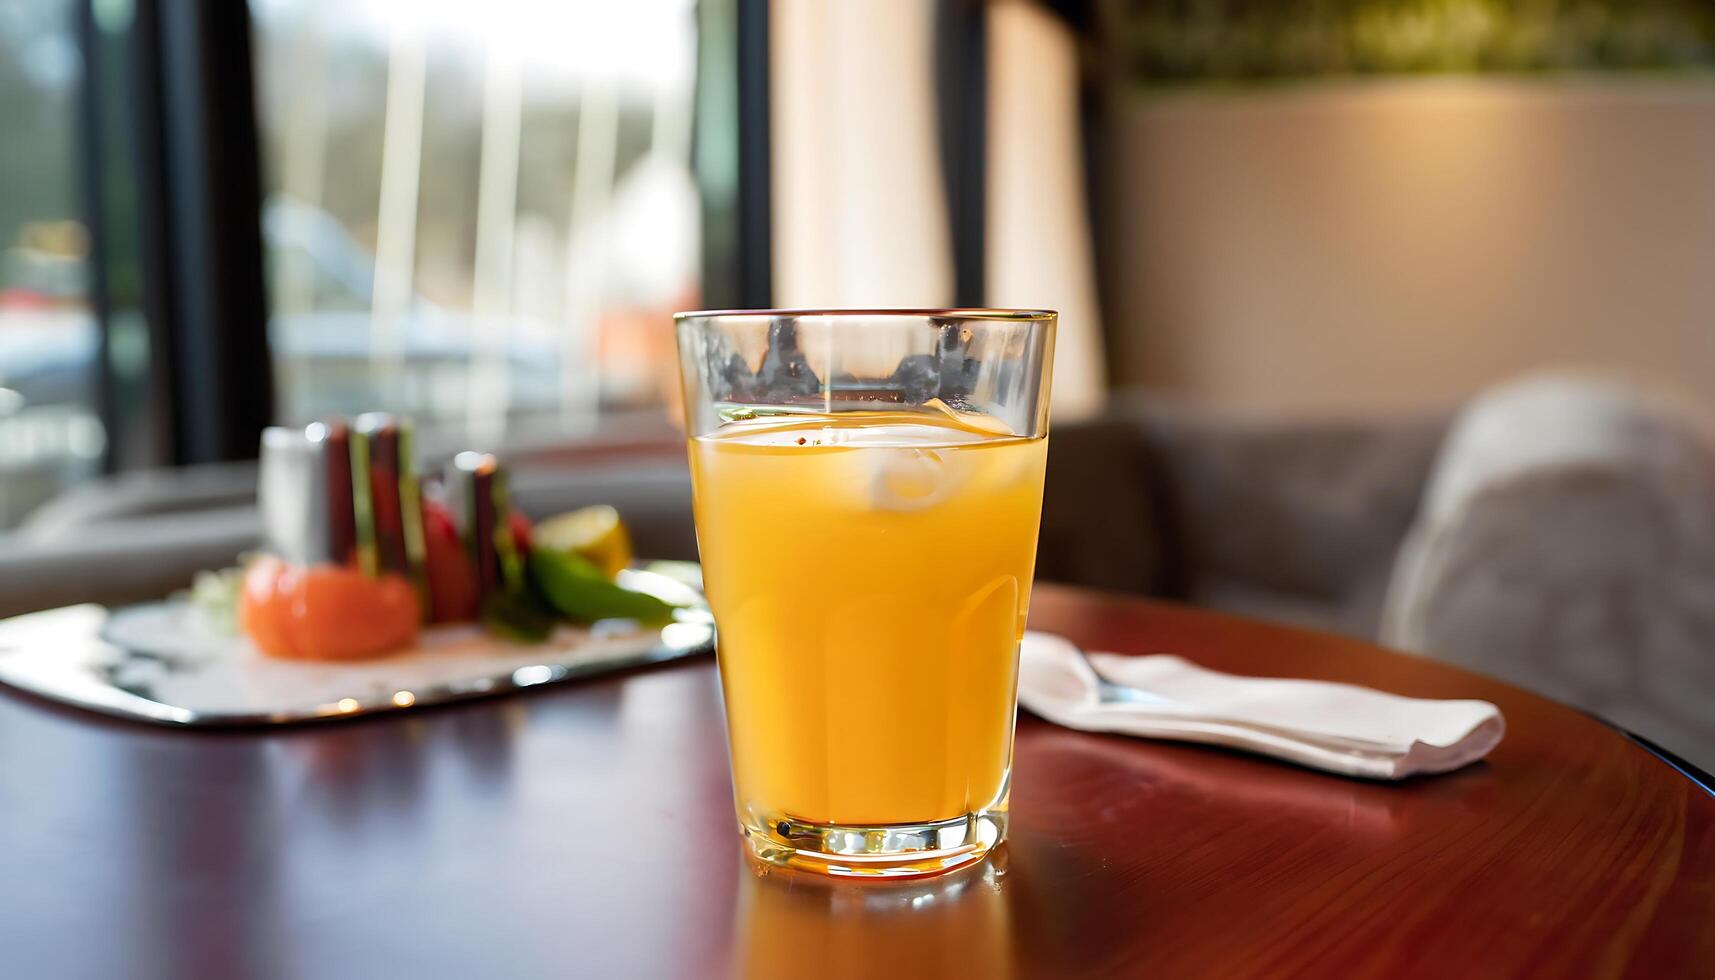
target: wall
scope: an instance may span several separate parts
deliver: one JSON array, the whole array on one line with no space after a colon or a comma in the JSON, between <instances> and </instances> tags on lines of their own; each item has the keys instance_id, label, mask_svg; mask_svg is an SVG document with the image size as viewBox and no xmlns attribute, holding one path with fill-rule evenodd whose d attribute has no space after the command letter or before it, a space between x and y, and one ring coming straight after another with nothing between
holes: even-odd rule
<instances>
[{"instance_id":1,"label":"wall","mask_svg":"<svg viewBox=\"0 0 1715 980\"><path fill-rule=\"evenodd\" d=\"M1493 381L1544 364L1591 365L1636 376L1657 389L1687 395L1715 419L1715 83L1678 80L1506 80L1441 78L1310 86L1234 94L1195 92L1136 98L1118 111L1104 200L1112 202L1103 249L1116 381L1145 384L1243 411L1310 415L1405 411L1451 403Z\"/></svg>"}]
</instances>

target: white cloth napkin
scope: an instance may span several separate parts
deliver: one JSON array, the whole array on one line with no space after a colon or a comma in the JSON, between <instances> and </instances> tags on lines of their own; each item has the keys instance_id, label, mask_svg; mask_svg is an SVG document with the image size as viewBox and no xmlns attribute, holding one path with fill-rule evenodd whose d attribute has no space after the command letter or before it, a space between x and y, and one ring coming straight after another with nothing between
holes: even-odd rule
<instances>
[{"instance_id":1,"label":"white cloth napkin","mask_svg":"<svg viewBox=\"0 0 1715 980\"><path fill-rule=\"evenodd\" d=\"M1483 758L1504 736L1505 720L1496 705L1480 700L1430 700L1402 697L1346 684L1306 680L1240 677L1207 670L1173 655L1128 656L1105 653L1090 654L1088 663L1070 641L1052 634L1028 632L1021 645L1019 703L1043 719L1074 729L1208 743L1246 750L1341 774L1378 779L1400 779L1413 774L1446 772ZM1095 671L1108 680L1160 698L1144 702L1102 702Z\"/></svg>"}]
</instances>

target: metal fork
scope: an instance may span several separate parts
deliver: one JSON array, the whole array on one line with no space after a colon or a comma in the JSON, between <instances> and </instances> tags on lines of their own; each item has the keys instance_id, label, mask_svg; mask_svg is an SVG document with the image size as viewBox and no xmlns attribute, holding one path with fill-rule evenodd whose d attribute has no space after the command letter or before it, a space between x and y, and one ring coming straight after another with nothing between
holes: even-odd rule
<instances>
[{"instance_id":1,"label":"metal fork","mask_svg":"<svg viewBox=\"0 0 1715 980\"><path fill-rule=\"evenodd\" d=\"M1096 682L1099 703L1155 704L1159 705L1176 703L1171 699L1133 686L1113 681L1102 675L1082 648L1078 647L1076 652Z\"/></svg>"}]
</instances>

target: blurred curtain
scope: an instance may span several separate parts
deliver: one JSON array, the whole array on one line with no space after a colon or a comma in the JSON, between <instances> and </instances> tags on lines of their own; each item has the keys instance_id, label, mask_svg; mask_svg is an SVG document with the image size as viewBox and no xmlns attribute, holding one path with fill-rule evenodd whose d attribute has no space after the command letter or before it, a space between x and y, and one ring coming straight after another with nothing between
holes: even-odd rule
<instances>
[{"instance_id":1,"label":"blurred curtain","mask_svg":"<svg viewBox=\"0 0 1715 980\"><path fill-rule=\"evenodd\" d=\"M1079 115L1079 66L1076 38L1066 23L1032 0L999 0L989 5L986 284L987 302L998 306L1047 307L1060 311L1052 406L1058 419L1085 417L1100 411L1107 391L1091 229L1086 203L1083 146Z\"/></svg>"},{"instance_id":2,"label":"blurred curtain","mask_svg":"<svg viewBox=\"0 0 1715 980\"><path fill-rule=\"evenodd\" d=\"M954 269L937 125L933 56L935 4L921 0L872 0L837 4L826 0L770 0L773 303L781 307L947 306L954 301ZM1080 128L1078 51L1072 29L1032 0L1001 0L988 6L988 69L985 301L991 305L1057 309L1062 313L1054 379L1054 408L1061 419L1093 415L1105 400L1105 381Z\"/></svg>"},{"instance_id":3,"label":"blurred curtain","mask_svg":"<svg viewBox=\"0 0 1715 980\"><path fill-rule=\"evenodd\" d=\"M950 240L939 159L932 64L933 4L917 0L865 0L862 4L821 0L772 0L770 29L773 258L773 303L781 307L942 307L953 302L953 276Z\"/></svg>"}]
</instances>

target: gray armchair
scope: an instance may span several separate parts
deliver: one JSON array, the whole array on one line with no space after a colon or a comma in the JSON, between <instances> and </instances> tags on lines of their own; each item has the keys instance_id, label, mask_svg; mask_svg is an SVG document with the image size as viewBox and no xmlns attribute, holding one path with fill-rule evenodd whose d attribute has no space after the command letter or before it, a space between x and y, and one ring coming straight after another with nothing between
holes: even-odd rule
<instances>
[{"instance_id":1,"label":"gray armchair","mask_svg":"<svg viewBox=\"0 0 1715 980\"><path fill-rule=\"evenodd\" d=\"M1658 742L1705 768L1715 769L1715 451L1683 417L1622 386L1590 379L1546 377L1502 387L1478 399L1461 415L1446 440L1416 520L1395 563L1380 639L1390 645L1452 661L1576 705Z\"/></svg>"}]
</instances>

